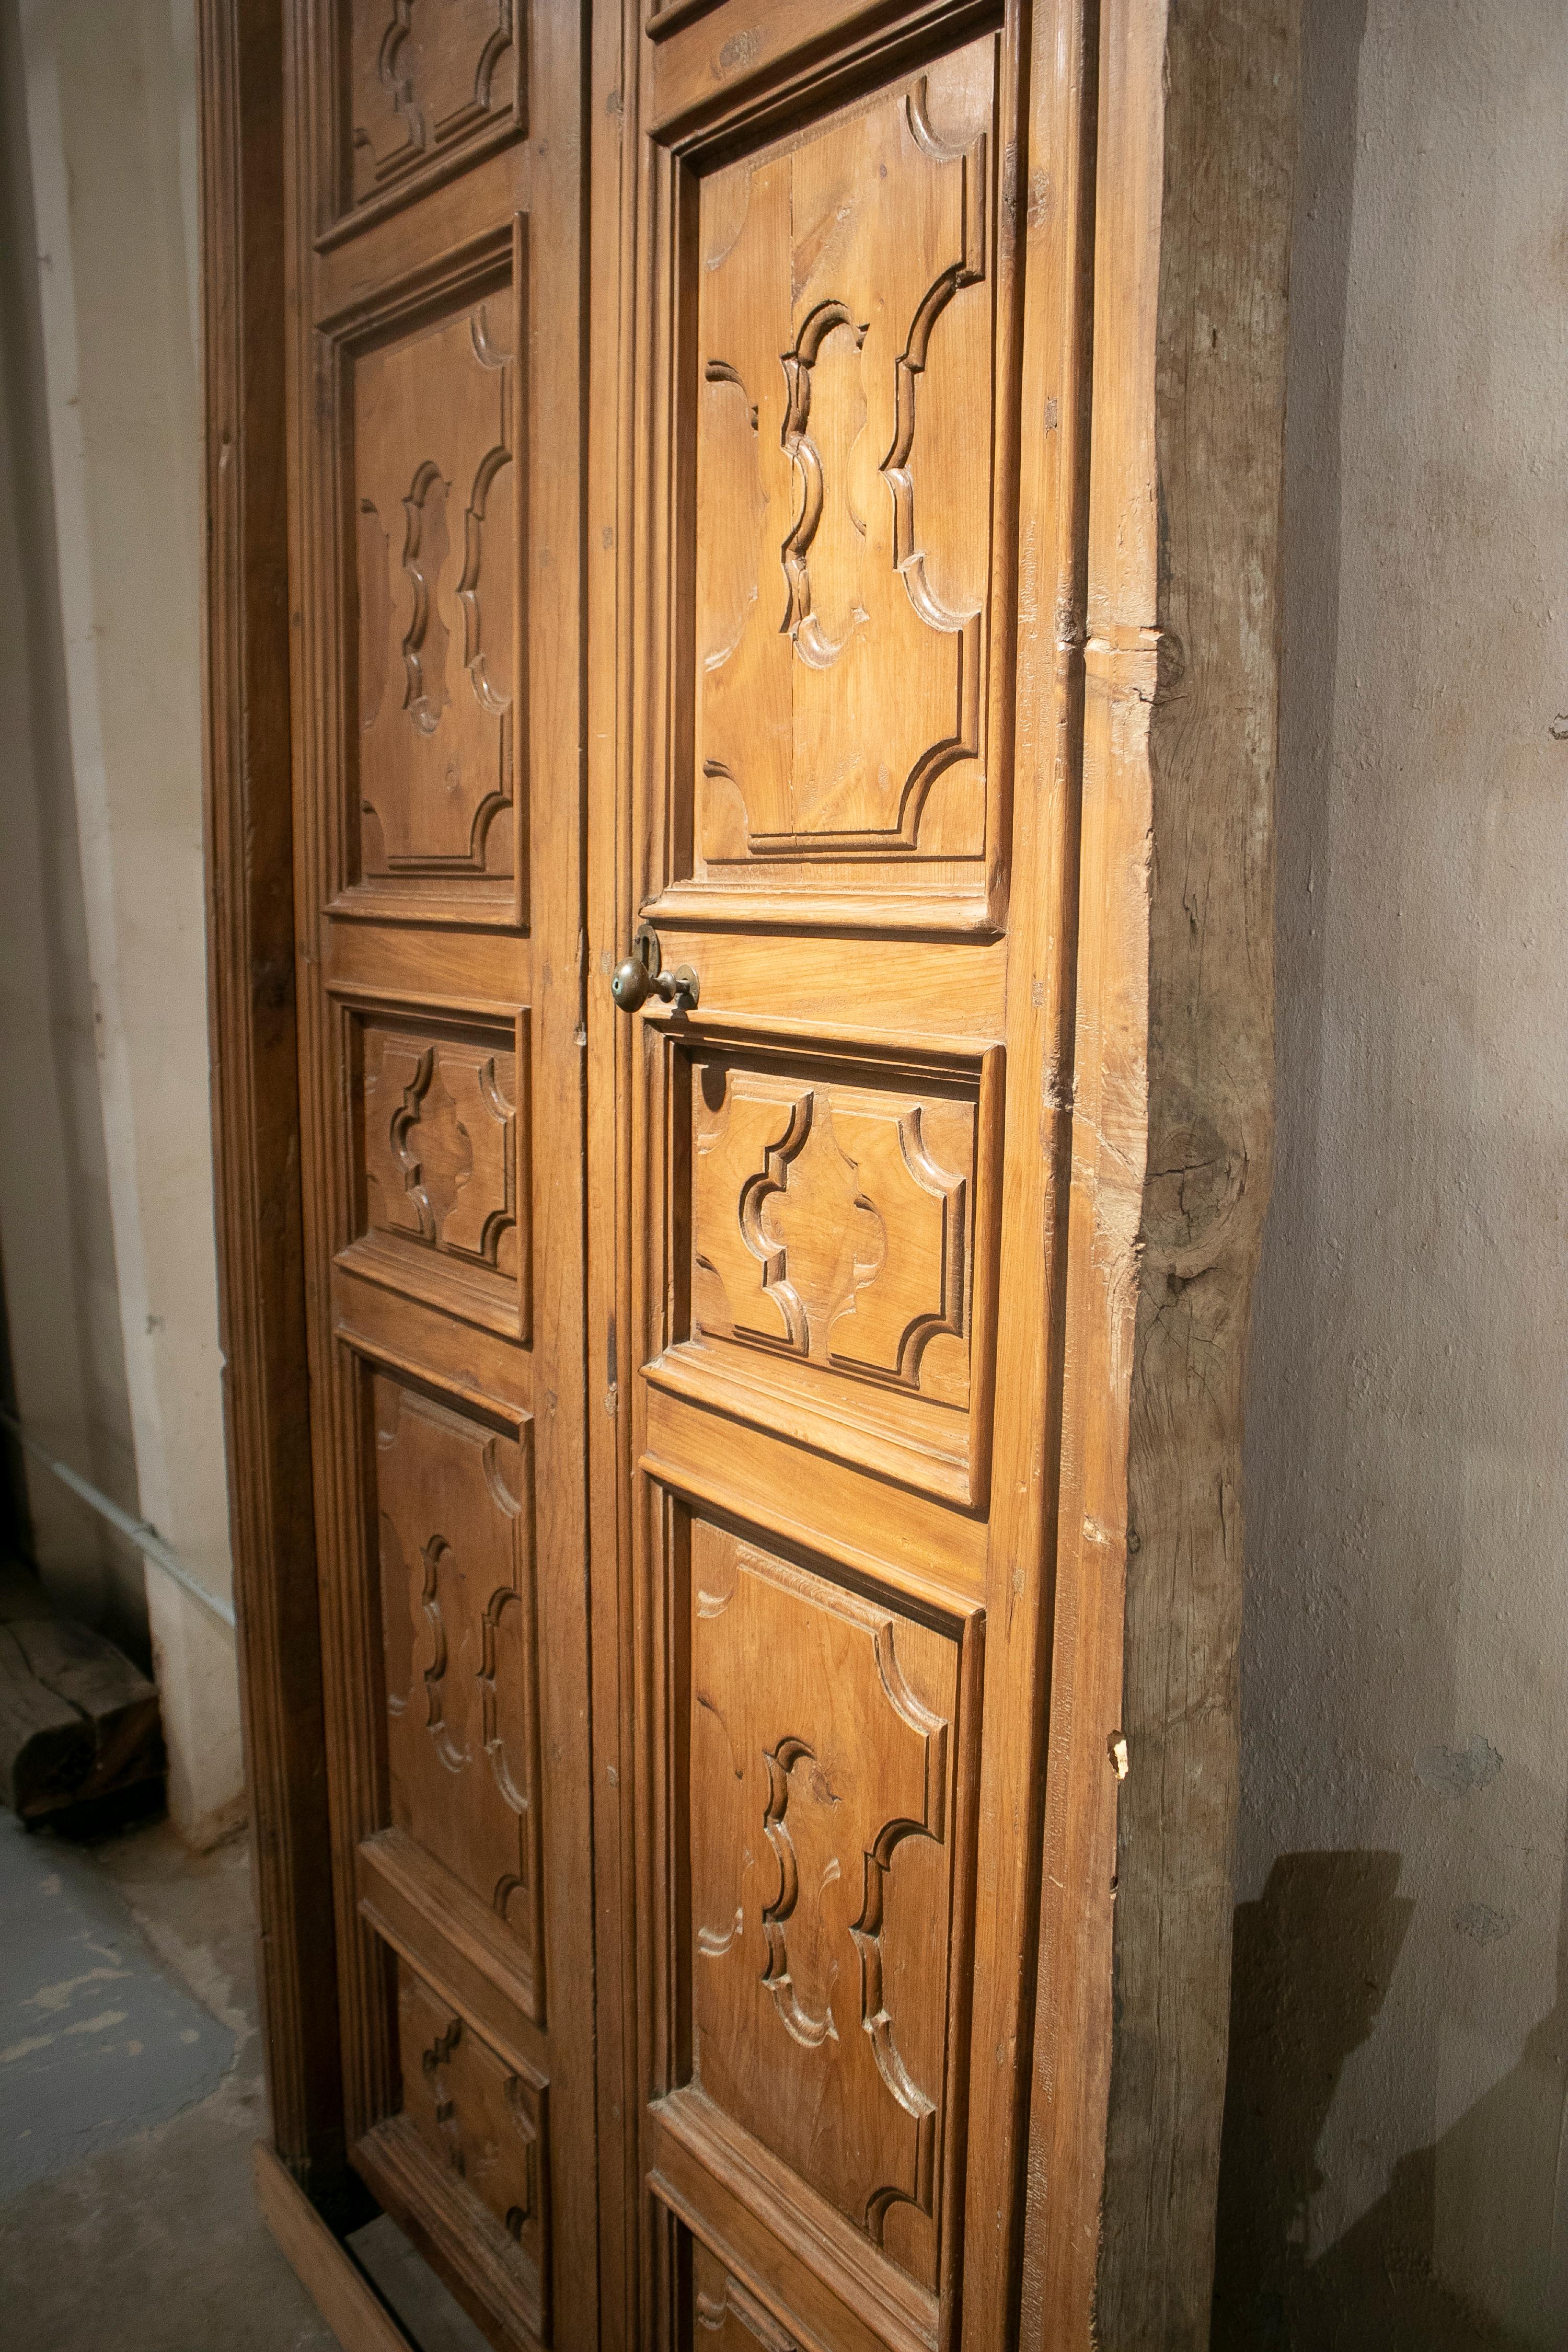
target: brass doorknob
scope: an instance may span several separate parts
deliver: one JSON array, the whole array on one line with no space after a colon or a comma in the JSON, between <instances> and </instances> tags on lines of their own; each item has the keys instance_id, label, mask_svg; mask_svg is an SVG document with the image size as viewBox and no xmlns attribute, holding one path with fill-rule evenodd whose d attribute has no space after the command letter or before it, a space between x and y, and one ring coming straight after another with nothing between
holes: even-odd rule
<instances>
[{"instance_id":1,"label":"brass doorknob","mask_svg":"<svg viewBox=\"0 0 1568 2352\"><path fill-rule=\"evenodd\" d=\"M637 1011L654 995L677 1011L693 1010L699 1002L699 983L695 969L685 963L671 973L662 971L662 950L657 933L646 923L638 927L631 954L615 968L609 986L617 1007L629 1013Z\"/></svg>"}]
</instances>

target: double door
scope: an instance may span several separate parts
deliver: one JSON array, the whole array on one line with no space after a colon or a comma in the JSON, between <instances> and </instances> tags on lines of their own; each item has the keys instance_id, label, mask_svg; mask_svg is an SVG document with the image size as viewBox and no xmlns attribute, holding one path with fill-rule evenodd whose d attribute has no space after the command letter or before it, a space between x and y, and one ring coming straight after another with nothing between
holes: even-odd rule
<instances>
[{"instance_id":1,"label":"double door","mask_svg":"<svg viewBox=\"0 0 1568 2352\"><path fill-rule=\"evenodd\" d=\"M498 2344L845 2352L1002 2345L1016 2326L1042 1806L1071 981L1079 508L1079 10L841 1L296 0L288 67L297 898L313 1404L343 2070L353 2163Z\"/></svg>"}]
</instances>

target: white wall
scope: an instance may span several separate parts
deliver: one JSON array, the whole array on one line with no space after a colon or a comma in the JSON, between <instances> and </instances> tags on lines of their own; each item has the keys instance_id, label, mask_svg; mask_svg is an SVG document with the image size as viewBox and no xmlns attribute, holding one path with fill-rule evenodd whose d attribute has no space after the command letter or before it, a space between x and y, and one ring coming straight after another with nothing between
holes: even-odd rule
<instances>
[{"instance_id":1,"label":"white wall","mask_svg":"<svg viewBox=\"0 0 1568 2352\"><path fill-rule=\"evenodd\" d=\"M1292 289L1279 870L1279 1148L1250 1374L1240 1880L1215 2345L1563 2347L1568 2320L1568 6L1541 0L1306 0L1303 165Z\"/></svg>"},{"instance_id":2,"label":"white wall","mask_svg":"<svg viewBox=\"0 0 1568 2352\"><path fill-rule=\"evenodd\" d=\"M30 462L45 437L30 197L20 86L0 18L0 93L5 104L5 205L0 223L0 611L16 621L0 631L0 1016L10 1082L0 1090L0 1238L13 1338L34 1433L125 1508L135 1510L136 1482L114 1254L65 693L48 466ZM102 1628L145 1664L150 1648L142 1559L56 1479L19 1455L33 1553L56 1605Z\"/></svg>"},{"instance_id":3,"label":"white wall","mask_svg":"<svg viewBox=\"0 0 1568 2352\"><path fill-rule=\"evenodd\" d=\"M34 386L43 425L19 457L25 472L47 467L70 789L98 1053L98 1086L126 1390L141 1509L203 1582L226 1594L229 1574L211 1195L202 869L199 593L201 406L197 360L194 49L190 0L8 0L12 60L19 45L41 379ZM235 1822L243 1801L233 1650L222 1628L157 1570L148 1569L147 1602L170 1755L170 1808L188 1836L204 1843ZM30 1420L58 1339L16 1297L19 1228L46 1226L50 1206L35 1187L28 1201L0 1196L16 1370L23 1415ZM17 1006L37 1024L46 1008Z\"/></svg>"}]
</instances>

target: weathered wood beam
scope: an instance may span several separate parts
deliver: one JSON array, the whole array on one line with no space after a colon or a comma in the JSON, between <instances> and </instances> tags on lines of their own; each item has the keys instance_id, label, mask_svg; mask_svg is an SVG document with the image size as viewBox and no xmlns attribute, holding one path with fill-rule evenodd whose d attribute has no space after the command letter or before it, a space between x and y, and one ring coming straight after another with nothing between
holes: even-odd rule
<instances>
[{"instance_id":1,"label":"weathered wood beam","mask_svg":"<svg viewBox=\"0 0 1568 2352\"><path fill-rule=\"evenodd\" d=\"M1025 2291L1024 2346L1184 2352L1207 2345L1226 2037L1238 1743L1242 1403L1250 1296L1269 1182L1272 1134L1272 953L1279 545L1299 0L1106 0L1101 13L1082 865L1063 1471L1030 2169L1032 2263Z\"/></svg>"},{"instance_id":2,"label":"weathered wood beam","mask_svg":"<svg viewBox=\"0 0 1568 2352\"><path fill-rule=\"evenodd\" d=\"M0 1608L0 1801L26 1822L37 1821L162 1781L164 1755L156 1687L110 1641L86 1626L50 1615L38 1594L30 1607L11 1602Z\"/></svg>"}]
</instances>

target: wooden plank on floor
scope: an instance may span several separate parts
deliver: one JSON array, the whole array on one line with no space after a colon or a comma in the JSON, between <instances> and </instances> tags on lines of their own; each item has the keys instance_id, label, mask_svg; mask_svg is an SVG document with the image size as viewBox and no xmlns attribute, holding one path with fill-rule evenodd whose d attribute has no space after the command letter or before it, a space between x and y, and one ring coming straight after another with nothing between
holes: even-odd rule
<instances>
[{"instance_id":1,"label":"wooden plank on floor","mask_svg":"<svg viewBox=\"0 0 1568 2352\"><path fill-rule=\"evenodd\" d=\"M262 2213L279 2243L345 2352L418 2352L416 2346L345 2246L331 2231L269 2145L258 2140L254 2148L255 2178Z\"/></svg>"},{"instance_id":2,"label":"wooden plank on floor","mask_svg":"<svg viewBox=\"0 0 1568 2352\"><path fill-rule=\"evenodd\" d=\"M164 1766L156 1687L110 1641L84 1625L49 1615L36 1605L31 1617L10 1615L0 1626L0 1801L27 1821L159 1778Z\"/></svg>"}]
</instances>

